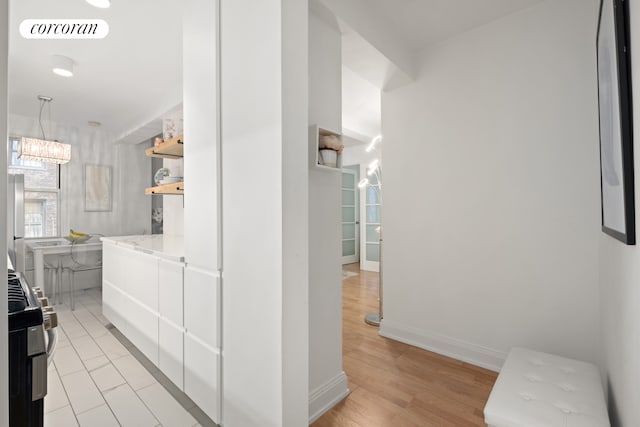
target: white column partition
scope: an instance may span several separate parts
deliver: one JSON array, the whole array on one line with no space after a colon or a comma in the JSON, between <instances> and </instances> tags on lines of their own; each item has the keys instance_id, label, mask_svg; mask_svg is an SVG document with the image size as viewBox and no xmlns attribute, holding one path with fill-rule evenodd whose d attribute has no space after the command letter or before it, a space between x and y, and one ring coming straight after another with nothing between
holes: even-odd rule
<instances>
[{"instance_id":1,"label":"white column partition","mask_svg":"<svg viewBox=\"0 0 640 427\"><path fill-rule=\"evenodd\" d=\"M185 193L184 198L184 232L185 252L184 295L185 322L184 361L185 366L184 379L185 392L217 423L221 423L221 357L220 320L221 316L220 297L220 181L218 84L219 78L218 67L219 1L195 0L186 2L183 26L184 156Z\"/></svg>"},{"instance_id":2,"label":"white column partition","mask_svg":"<svg viewBox=\"0 0 640 427\"><path fill-rule=\"evenodd\" d=\"M221 0L221 108L223 251L223 420L225 427L294 427L306 425L308 310L308 242L306 238L308 226L307 143L306 111L308 107L306 92L308 73L306 35L307 2L296 0Z\"/></svg>"},{"instance_id":3,"label":"white column partition","mask_svg":"<svg viewBox=\"0 0 640 427\"><path fill-rule=\"evenodd\" d=\"M204 411L226 427L294 427L307 424L308 356L308 216L306 92L307 82L306 3L292 0L192 0L188 4L184 19L183 77L184 81L185 245L185 390Z\"/></svg>"}]
</instances>

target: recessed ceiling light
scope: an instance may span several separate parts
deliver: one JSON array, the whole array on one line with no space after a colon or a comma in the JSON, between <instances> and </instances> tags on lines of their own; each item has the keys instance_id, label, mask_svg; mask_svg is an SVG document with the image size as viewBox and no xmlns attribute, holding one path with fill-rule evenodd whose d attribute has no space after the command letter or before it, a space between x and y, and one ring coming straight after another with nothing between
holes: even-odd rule
<instances>
[{"instance_id":1,"label":"recessed ceiling light","mask_svg":"<svg viewBox=\"0 0 640 427\"><path fill-rule=\"evenodd\" d=\"M74 63L72 59L65 56L59 55L53 55L52 60L53 65L52 70L55 74L66 77L73 77L73 71Z\"/></svg>"},{"instance_id":2,"label":"recessed ceiling light","mask_svg":"<svg viewBox=\"0 0 640 427\"><path fill-rule=\"evenodd\" d=\"M93 6L100 8L109 8L111 4L111 1L109 0L86 0L87 2Z\"/></svg>"}]
</instances>

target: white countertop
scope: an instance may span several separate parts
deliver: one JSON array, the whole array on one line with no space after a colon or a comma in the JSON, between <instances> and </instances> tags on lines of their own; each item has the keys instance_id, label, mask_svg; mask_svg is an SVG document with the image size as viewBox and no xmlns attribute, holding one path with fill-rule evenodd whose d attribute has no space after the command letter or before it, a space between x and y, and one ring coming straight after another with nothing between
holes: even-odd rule
<instances>
[{"instance_id":1,"label":"white countertop","mask_svg":"<svg viewBox=\"0 0 640 427\"><path fill-rule=\"evenodd\" d=\"M158 234L156 235L138 235L101 237L102 241L131 249L138 250L142 252L178 262L184 262L184 240L182 236L171 236Z\"/></svg>"},{"instance_id":2,"label":"white countertop","mask_svg":"<svg viewBox=\"0 0 640 427\"><path fill-rule=\"evenodd\" d=\"M91 250L95 250L96 247L101 248L102 244L98 239L94 238L81 243L74 243L63 238L49 238L47 239L29 240L25 240L25 245L34 251L41 250L46 252L50 250L54 252L61 248L66 249L73 247L76 252L84 249Z\"/></svg>"}]
</instances>

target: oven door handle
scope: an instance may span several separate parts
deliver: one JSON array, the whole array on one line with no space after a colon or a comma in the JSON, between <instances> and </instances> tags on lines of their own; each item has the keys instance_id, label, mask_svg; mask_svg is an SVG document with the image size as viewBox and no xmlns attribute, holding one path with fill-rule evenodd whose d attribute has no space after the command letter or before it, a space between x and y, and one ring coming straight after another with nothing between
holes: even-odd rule
<instances>
[{"instance_id":1,"label":"oven door handle","mask_svg":"<svg viewBox=\"0 0 640 427\"><path fill-rule=\"evenodd\" d=\"M57 328L52 328L46 329L47 337L48 338L47 343L47 347L46 351L47 357L47 366L52 362L55 352L57 344L58 336Z\"/></svg>"}]
</instances>

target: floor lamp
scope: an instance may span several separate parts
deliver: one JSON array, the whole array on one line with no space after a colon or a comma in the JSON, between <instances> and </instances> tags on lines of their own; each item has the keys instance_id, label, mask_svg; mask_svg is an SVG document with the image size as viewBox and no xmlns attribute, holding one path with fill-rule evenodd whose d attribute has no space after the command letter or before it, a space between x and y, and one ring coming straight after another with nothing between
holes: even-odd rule
<instances>
[{"instance_id":1,"label":"floor lamp","mask_svg":"<svg viewBox=\"0 0 640 427\"><path fill-rule=\"evenodd\" d=\"M383 306L382 287L383 283L382 276L382 246L383 242L382 235L382 226L380 226L378 231L379 237L379 286L378 293L379 307L378 312L374 312L366 314L364 319L365 323L374 326L379 326L383 317ZM382 185L381 178L381 174L378 160L376 159L368 166L367 175L370 176L375 174L377 183L374 187L382 210L382 196L381 189ZM360 189L366 187L369 183L368 178L364 178L359 184ZM365 240L366 238L366 232L365 234Z\"/></svg>"}]
</instances>

